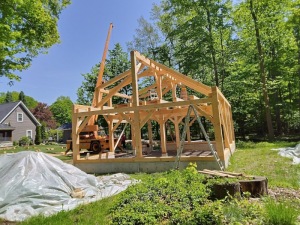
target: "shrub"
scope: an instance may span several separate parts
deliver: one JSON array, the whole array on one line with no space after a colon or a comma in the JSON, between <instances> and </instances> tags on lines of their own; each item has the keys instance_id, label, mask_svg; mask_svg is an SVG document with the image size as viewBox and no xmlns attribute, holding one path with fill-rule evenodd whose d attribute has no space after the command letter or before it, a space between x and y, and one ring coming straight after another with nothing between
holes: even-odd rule
<instances>
[{"instance_id":1,"label":"shrub","mask_svg":"<svg viewBox=\"0 0 300 225\"><path fill-rule=\"evenodd\" d=\"M22 136L19 140L19 145L22 146L26 146L30 144L31 143L31 139L25 136L23 138Z\"/></svg>"},{"instance_id":2,"label":"shrub","mask_svg":"<svg viewBox=\"0 0 300 225\"><path fill-rule=\"evenodd\" d=\"M36 129L35 144L39 145L39 143L40 145L42 141L41 132L41 126L37 126Z\"/></svg>"},{"instance_id":3,"label":"shrub","mask_svg":"<svg viewBox=\"0 0 300 225\"><path fill-rule=\"evenodd\" d=\"M204 183L205 177L197 172L192 163L187 169L181 172L176 170L154 175L150 177L138 184L130 187L120 195L116 205L115 205L111 211L112 215L111 219L113 224L159 224L167 221L172 224L192 224L200 219L195 217L194 210L200 208L210 202L208 199L210 193L205 184ZM211 208L207 208L203 214L203 218L207 216L208 213L213 213ZM215 221L210 224L215 224L219 220L218 216L212 216L211 221Z\"/></svg>"}]
</instances>

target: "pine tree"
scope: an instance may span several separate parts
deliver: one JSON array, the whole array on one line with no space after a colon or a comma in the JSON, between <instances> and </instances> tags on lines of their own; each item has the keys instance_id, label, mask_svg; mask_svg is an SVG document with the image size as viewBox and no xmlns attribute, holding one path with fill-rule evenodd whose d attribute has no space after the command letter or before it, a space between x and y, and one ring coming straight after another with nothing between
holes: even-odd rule
<instances>
[{"instance_id":1,"label":"pine tree","mask_svg":"<svg viewBox=\"0 0 300 225\"><path fill-rule=\"evenodd\" d=\"M36 129L35 144L39 145L39 143L40 145L42 141L41 132L41 126L37 126Z\"/></svg>"},{"instance_id":2,"label":"pine tree","mask_svg":"<svg viewBox=\"0 0 300 225\"><path fill-rule=\"evenodd\" d=\"M7 91L6 95L5 100L6 103L13 102L13 100L12 93L8 91Z\"/></svg>"},{"instance_id":3,"label":"pine tree","mask_svg":"<svg viewBox=\"0 0 300 225\"><path fill-rule=\"evenodd\" d=\"M21 101L27 106L26 97L23 91L22 90L19 94L18 100L19 99Z\"/></svg>"}]
</instances>

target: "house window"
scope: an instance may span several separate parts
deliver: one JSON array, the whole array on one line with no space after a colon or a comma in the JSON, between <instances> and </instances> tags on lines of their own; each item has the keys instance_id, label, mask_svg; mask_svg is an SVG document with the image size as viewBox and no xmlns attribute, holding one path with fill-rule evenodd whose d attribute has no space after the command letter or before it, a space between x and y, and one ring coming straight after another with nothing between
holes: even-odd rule
<instances>
[{"instance_id":1,"label":"house window","mask_svg":"<svg viewBox=\"0 0 300 225\"><path fill-rule=\"evenodd\" d=\"M17 113L17 122L23 122L23 113Z\"/></svg>"},{"instance_id":2,"label":"house window","mask_svg":"<svg viewBox=\"0 0 300 225\"><path fill-rule=\"evenodd\" d=\"M26 130L26 136L31 139L32 139L32 130Z\"/></svg>"}]
</instances>

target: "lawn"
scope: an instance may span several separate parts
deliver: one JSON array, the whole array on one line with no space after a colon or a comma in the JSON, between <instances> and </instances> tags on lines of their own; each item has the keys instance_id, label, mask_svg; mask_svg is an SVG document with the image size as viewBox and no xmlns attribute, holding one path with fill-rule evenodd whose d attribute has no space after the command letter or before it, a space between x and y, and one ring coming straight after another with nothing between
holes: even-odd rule
<instances>
[{"instance_id":1,"label":"lawn","mask_svg":"<svg viewBox=\"0 0 300 225\"><path fill-rule=\"evenodd\" d=\"M15 146L11 148L0 150L0 156L1 154L10 153L15 153L23 151L33 151L46 153L51 155L64 161L68 161L69 162L72 158L69 156L65 156L64 154L66 145L64 144L51 143L49 144L34 145L24 146Z\"/></svg>"},{"instance_id":2,"label":"lawn","mask_svg":"<svg viewBox=\"0 0 300 225\"><path fill-rule=\"evenodd\" d=\"M231 158L227 171L242 172L248 175L255 175L264 176L268 178L270 189L280 188L284 190L289 190L292 195L288 201L281 198L274 199L267 197L254 201L247 198L236 199L230 198L223 200L212 201L209 197L209 186L204 175L195 174L193 170L189 169L182 172L174 171L164 173L148 174L133 174L130 176L143 182L130 188L121 194L86 205L82 205L71 211L64 211L50 217L38 216L25 221L19 224L41 224L45 225L50 224L144 224L245 224L300 224L300 221L296 222L300 211L300 165L293 165L291 159L285 158L278 155L278 152L272 149L284 147L294 147L297 143L288 142L262 143L240 142L236 151ZM59 146L45 146L45 148L40 148L40 151L60 152L64 150ZM55 148L52 150L47 150L47 148Z\"/></svg>"}]
</instances>

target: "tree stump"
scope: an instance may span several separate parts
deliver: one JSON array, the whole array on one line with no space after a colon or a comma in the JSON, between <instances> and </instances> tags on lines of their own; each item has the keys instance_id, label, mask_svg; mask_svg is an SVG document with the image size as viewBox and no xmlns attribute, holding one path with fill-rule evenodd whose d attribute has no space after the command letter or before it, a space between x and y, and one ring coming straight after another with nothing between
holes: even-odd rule
<instances>
[{"instance_id":1,"label":"tree stump","mask_svg":"<svg viewBox=\"0 0 300 225\"><path fill-rule=\"evenodd\" d=\"M224 199L225 197L230 195L231 196L238 197L236 196L240 197L241 192L240 189L240 185L237 181L236 183L218 184L214 184L212 188L212 196L211 194L212 199Z\"/></svg>"},{"instance_id":2,"label":"tree stump","mask_svg":"<svg viewBox=\"0 0 300 225\"><path fill-rule=\"evenodd\" d=\"M269 194L268 193L267 185L268 181L267 178L258 176L257 176L252 180L239 180L241 193L249 192L251 195L251 197L258 197Z\"/></svg>"}]
</instances>

